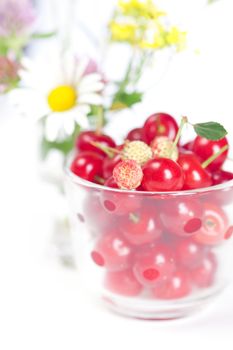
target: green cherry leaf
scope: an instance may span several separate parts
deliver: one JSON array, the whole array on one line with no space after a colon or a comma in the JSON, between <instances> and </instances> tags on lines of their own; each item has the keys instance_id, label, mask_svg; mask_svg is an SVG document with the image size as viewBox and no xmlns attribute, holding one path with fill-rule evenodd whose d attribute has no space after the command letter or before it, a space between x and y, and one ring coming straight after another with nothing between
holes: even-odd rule
<instances>
[{"instance_id":1,"label":"green cherry leaf","mask_svg":"<svg viewBox=\"0 0 233 350\"><path fill-rule=\"evenodd\" d=\"M213 140L213 141L222 139L223 137L227 135L227 132L224 127L220 124L216 122L208 122L204 123L198 123L193 125L195 132L200 136L205 138L209 140Z\"/></svg>"}]
</instances>

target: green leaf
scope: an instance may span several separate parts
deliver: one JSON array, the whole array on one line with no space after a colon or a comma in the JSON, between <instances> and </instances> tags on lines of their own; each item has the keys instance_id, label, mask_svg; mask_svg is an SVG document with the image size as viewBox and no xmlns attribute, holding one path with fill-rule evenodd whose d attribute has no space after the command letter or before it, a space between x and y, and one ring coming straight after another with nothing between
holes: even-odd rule
<instances>
[{"instance_id":1,"label":"green leaf","mask_svg":"<svg viewBox=\"0 0 233 350\"><path fill-rule=\"evenodd\" d=\"M220 124L216 122L208 122L206 123L198 123L193 125L195 131L199 136L204 137L210 140L219 140L223 138L223 137L227 135L227 132L224 127Z\"/></svg>"},{"instance_id":2,"label":"green leaf","mask_svg":"<svg viewBox=\"0 0 233 350\"><path fill-rule=\"evenodd\" d=\"M54 142L49 141L44 137L42 138L41 143L41 153L42 159L45 159L51 150L55 150L53 149L60 151L65 157L74 147L75 140L80 131L80 126L76 124L76 128L73 134L69 137L63 141L52 141Z\"/></svg>"},{"instance_id":3,"label":"green leaf","mask_svg":"<svg viewBox=\"0 0 233 350\"><path fill-rule=\"evenodd\" d=\"M116 95L112 107L112 109L116 110L115 109L129 108L138 103L142 101L142 93L140 92L135 91L131 93L122 92Z\"/></svg>"},{"instance_id":4,"label":"green leaf","mask_svg":"<svg viewBox=\"0 0 233 350\"><path fill-rule=\"evenodd\" d=\"M34 39L45 39L50 38L57 34L57 32L55 31L51 31L53 32L41 33L35 33L31 35L31 38Z\"/></svg>"},{"instance_id":5,"label":"green leaf","mask_svg":"<svg viewBox=\"0 0 233 350\"><path fill-rule=\"evenodd\" d=\"M90 111L88 115L89 116L96 116L98 114L99 108L100 106L95 105L91 105Z\"/></svg>"}]
</instances>

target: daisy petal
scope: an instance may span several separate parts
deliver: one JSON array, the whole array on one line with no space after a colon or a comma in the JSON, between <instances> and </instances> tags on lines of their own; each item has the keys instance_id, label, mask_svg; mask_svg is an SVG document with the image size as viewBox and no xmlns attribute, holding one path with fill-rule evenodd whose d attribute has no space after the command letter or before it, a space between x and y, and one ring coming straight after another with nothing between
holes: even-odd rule
<instances>
[{"instance_id":1,"label":"daisy petal","mask_svg":"<svg viewBox=\"0 0 233 350\"><path fill-rule=\"evenodd\" d=\"M46 118L45 125L45 137L48 141L53 142L59 139L59 134L63 126L63 116L58 114L59 113L54 113L52 114Z\"/></svg>"},{"instance_id":2,"label":"daisy petal","mask_svg":"<svg viewBox=\"0 0 233 350\"><path fill-rule=\"evenodd\" d=\"M89 123L88 119L87 114L83 113L83 109L81 108L84 106L80 106L75 109L74 118L75 120L82 128L87 129L89 127ZM88 105L87 107L89 107Z\"/></svg>"},{"instance_id":3,"label":"daisy petal","mask_svg":"<svg viewBox=\"0 0 233 350\"><path fill-rule=\"evenodd\" d=\"M18 110L19 114L35 122L49 113L50 111L48 107L47 102L44 97L44 96L33 90L26 89L22 88L12 90L9 94L9 98L11 102L12 105Z\"/></svg>"},{"instance_id":4,"label":"daisy petal","mask_svg":"<svg viewBox=\"0 0 233 350\"><path fill-rule=\"evenodd\" d=\"M89 115L87 114L89 113L91 109L89 105L87 104L80 104L76 106L72 111L76 111L77 110L81 113L85 115Z\"/></svg>"},{"instance_id":5,"label":"daisy petal","mask_svg":"<svg viewBox=\"0 0 233 350\"><path fill-rule=\"evenodd\" d=\"M94 92L98 92L102 91L104 87L104 83L100 82L95 82L97 83L93 83L86 85L82 85L81 83L79 88L80 89L78 89L80 93Z\"/></svg>"},{"instance_id":6,"label":"daisy petal","mask_svg":"<svg viewBox=\"0 0 233 350\"><path fill-rule=\"evenodd\" d=\"M79 97L79 103L84 103L92 105L98 105L102 104L103 100L103 97L100 95L93 93L86 93L88 94L83 94L83 95Z\"/></svg>"},{"instance_id":7,"label":"daisy petal","mask_svg":"<svg viewBox=\"0 0 233 350\"><path fill-rule=\"evenodd\" d=\"M67 136L69 136L73 134L75 127L75 123L73 115L70 114L69 117L67 114L66 119L63 119L63 124L64 130Z\"/></svg>"},{"instance_id":8,"label":"daisy petal","mask_svg":"<svg viewBox=\"0 0 233 350\"><path fill-rule=\"evenodd\" d=\"M80 86L84 86L92 84L92 83L101 82L102 78L100 74L96 73L94 73L92 74L86 75L80 82Z\"/></svg>"}]
</instances>

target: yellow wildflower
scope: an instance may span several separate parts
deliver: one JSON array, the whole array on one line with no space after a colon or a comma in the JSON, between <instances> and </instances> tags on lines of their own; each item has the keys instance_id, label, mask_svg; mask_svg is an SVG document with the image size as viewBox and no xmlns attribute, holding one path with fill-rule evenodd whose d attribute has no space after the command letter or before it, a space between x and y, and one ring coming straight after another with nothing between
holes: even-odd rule
<instances>
[{"instance_id":1,"label":"yellow wildflower","mask_svg":"<svg viewBox=\"0 0 233 350\"><path fill-rule=\"evenodd\" d=\"M111 35L111 39L115 41L123 41L133 43L135 43L136 39L136 32L137 28L135 24L129 24L119 23L115 21L111 21L109 27L110 25Z\"/></svg>"},{"instance_id":2,"label":"yellow wildflower","mask_svg":"<svg viewBox=\"0 0 233 350\"><path fill-rule=\"evenodd\" d=\"M119 10L121 11L123 15L137 17L145 17L151 19L155 19L161 16L165 16L165 12L159 11L155 5L154 4L152 0L119 0L118 3Z\"/></svg>"},{"instance_id":3,"label":"yellow wildflower","mask_svg":"<svg viewBox=\"0 0 233 350\"><path fill-rule=\"evenodd\" d=\"M118 6L121 11L125 14L128 15L132 13L132 9L133 10L141 11L145 9L145 2L143 2L139 0L119 0L118 2Z\"/></svg>"},{"instance_id":4,"label":"yellow wildflower","mask_svg":"<svg viewBox=\"0 0 233 350\"><path fill-rule=\"evenodd\" d=\"M160 36L156 36L155 35L154 40L148 41L150 40L143 40L139 43L139 47L141 47L143 49L161 49L165 47L166 46L166 42L164 38Z\"/></svg>"},{"instance_id":5,"label":"yellow wildflower","mask_svg":"<svg viewBox=\"0 0 233 350\"><path fill-rule=\"evenodd\" d=\"M158 10L156 6L154 5L153 0L118 0L118 5L113 18L109 25L112 41L125 42L141 49L162 49L171 46L175 46L179 52L185 45L186 33L182 32L176 27L171 27L164 24L163 18L159 17L167 15L163 12Z\"/></svg>"},{"instance_id":6,"label":"yellow wildflower","mask_svg":"<svg viewBox=\"0 0 233 350\"><path fill-rule=\"evenodd\" d=\"M161 49L167 46L166 37L165 38L166 31L164 27L158 22L154 22L153 24L145 35L143 39L139 44L140 47L144 49Z\"/></svg>"},{"instance_id":7,"label":"yellow wildflower","mask_svg":"<svg viewBox=\"0 0 233 350\"><path fill-rule=\"evenodd\" d=\"M180 31L177 27L172 27L169 32L168 32L166 36L166 40L168 45L174 45L176 46L178 51L184 49L186 42L186 32L184 32Z\"/></svg>"}]
</instances>

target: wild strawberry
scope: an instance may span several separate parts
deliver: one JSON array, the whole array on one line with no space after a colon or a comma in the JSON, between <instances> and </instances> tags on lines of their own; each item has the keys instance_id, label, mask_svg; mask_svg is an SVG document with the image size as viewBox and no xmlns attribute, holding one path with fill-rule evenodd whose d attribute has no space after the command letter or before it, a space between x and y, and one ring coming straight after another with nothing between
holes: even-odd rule
<instances>
[{"instance_id":1,"label":"wild strawberry","mask_svg":"<svg viewBox=\"0 0 233 350\"><path fill-rule=\"evenodd\" d=\"M178 154L179 154L177 146L174 146L173 141L168 138L165 136L161 136L159 137L155 137L153 141L151 143L151 147L155 158L169 158L175 161L178 159Z\"/></svg>"},{"instance_id":2,"label":"wild strawberry","mask_svg":"<svg viewBox=\"0 0 233 350\"><path fill-rule=\"evenodd\" d=\"M141 141L134 141L130 142L126 142L124 149L123 147L122 155L122 159L125 160L132 160L136 161L139 165L144 165L148 160L152 159L153 155L151 147L150 147L145 143Z\"/></svg>"},{"instance_id":3,"label":"wild strawberry","mask_svg":"<svg viewBox=\"0 0 233 350\"><path fill-rule=\"evenodd\" d=\"M119 188L124 189L130 190L135 189L141 184L143 176L143 173L141 168L139 164L134 160L126 160L122 161L116 165L113 171L113 177L117 184Z\"/></svg>"}]
</instances>

